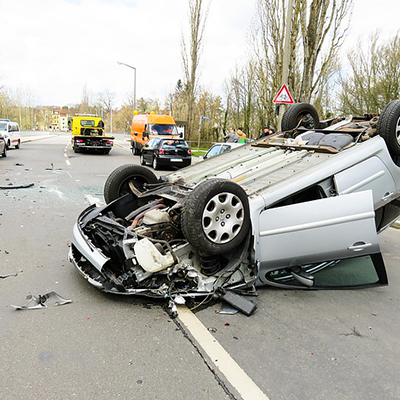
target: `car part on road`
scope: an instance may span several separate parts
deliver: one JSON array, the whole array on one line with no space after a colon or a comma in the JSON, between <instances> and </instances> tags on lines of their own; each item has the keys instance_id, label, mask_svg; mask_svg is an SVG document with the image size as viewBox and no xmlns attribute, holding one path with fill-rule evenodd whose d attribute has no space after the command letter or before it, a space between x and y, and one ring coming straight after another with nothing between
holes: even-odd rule
<instances>
[{"instance_id":1,"label":"car part on road","mask_svg":"<svg viewBox=\"0 0 400 400\"><path fill-rule=\"evenodd\" d=\"M141 166L126 164L117 168L110 174L105 183L104 188L104 197L107 204L127 193L132 193L143 192L146 188L146 184L154 184L158 182L157 176L150 170Z\"/></svg>"},{"instance_id":2,"label":"car part on road","mask_svg":"<svg viewBox=\"0 0 400 400\"><path fill-rule=\"evenodd\" d=\"M15 185L12 184L0 186L0 189L4 190L15 189L22 189L29 188L34 186L34 183L29 183L31 184Z\"/></svg>"},{"instance_id":3,"label":"car part on road","mask_svg":"<svg viewBox=\"0 0 400 400\"><path fill-rule=\"evenodd\" d=\"M11 305L11 307L17 310L26 310L41 309L51 307L59 306L67 304L72 303L72 300L63 297L54 291L52 291L42 295L37 296L29 295L25 298L28 300L24 305L19 306Z\"/></svg>"}]
</instances>

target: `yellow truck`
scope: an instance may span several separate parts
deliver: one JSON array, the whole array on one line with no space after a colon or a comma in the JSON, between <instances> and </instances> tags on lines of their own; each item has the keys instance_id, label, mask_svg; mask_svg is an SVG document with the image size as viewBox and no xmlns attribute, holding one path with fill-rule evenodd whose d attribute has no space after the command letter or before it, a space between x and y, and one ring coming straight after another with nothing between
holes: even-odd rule
<instances>
[{"instance_id":1,"label":"yellow truck","mask_svg":"<svg viewBox=\"0 0 400 400\"><path fill-rule=\"evenodd\" d=\"M131 136L131 150L134 155L139 155L143 147L152 137L182 138L182 136L178 131L174 118L170 115L166 114L156 114L153 112L149 114L138 114L136 110L132 119Z\"/></svg>"},{"instance_id":2,"label":"yellow truck","mask_svg":"<svg viewBox=\"0 0 400 400\"><path fill-rule=\"evenodd\" d=\"M70 128L72 132L71 145L75 153L78 153L84 151L91 151L98 152L102 154L107 154L111 151L115 137L111 136L106 136L104 133L104 123L100 117L89 114L79 114L74 116L70 122Z\"/></svg>"}]
</instances>

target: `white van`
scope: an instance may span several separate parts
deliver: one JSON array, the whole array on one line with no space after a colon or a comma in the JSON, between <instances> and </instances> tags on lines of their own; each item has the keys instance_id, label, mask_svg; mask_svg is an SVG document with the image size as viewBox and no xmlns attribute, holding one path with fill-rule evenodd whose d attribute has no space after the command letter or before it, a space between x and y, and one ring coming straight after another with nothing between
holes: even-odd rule
<instances>
[{"instance_id":1,"label":"white van","mask_svg":"<svg viewBox=\"0 0 400 400\"><path fill-rule=\"evenodd\" d=\"M20 131L18 124L7 119L0 119L0 136L4 138L6 143L7 149L11 147L12 146L17 149L21 148L20 147L21 142Z\"/></svg>"}]
</instances>

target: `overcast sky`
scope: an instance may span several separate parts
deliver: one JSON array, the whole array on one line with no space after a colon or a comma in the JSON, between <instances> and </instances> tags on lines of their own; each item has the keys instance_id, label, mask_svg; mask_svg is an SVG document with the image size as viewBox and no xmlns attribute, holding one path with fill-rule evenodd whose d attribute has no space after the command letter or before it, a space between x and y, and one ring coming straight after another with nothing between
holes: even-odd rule
<instances>
[{"instance_id":1,"label":"overcast sky","mask_svg":"<svg viewBox=\"0 0 400 400\"><path fill-rule=\"evenodd\" d=\"M182 31L188 27L188 0L0 0L1 29L0 40L0 84L13 91L29 91L33 96L33 104L64 105L80 102L84 85L94 95L106 89L114 93L117 106L122 103L133 90L134 70L117 64L118 60L137 68L137 97L162 98L175 87L176 83L183 75L180 49ZM256 0L212 0L207 22L204 49L201 60L201 84L215 92L221 92L224 80L228 78L235 65L240 65L248 53L248 35L256 10ZM346 39L346 48L355 45L357 39L367 40L368 34L379 29L383 37L394 35L400 27L398 20L400 9L400 0L355 0L350 36Z\"/></svg>"}]
</instances>

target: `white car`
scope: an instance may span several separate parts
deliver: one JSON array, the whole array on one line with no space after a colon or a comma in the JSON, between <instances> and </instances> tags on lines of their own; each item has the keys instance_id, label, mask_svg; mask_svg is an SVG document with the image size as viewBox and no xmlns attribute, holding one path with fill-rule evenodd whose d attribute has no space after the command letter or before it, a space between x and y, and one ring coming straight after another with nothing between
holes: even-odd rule
<instances>
[{"instance_id":1,"label":"white car","mask_svg":"<svg viewBox=\"0 0 400 400\"><path fill-rule=\"evenodd\" d=\"M0 119L0 136L4 138L6 145L7 149L8 149L13 146L16 150L20 148L21 141L20 130L18 124L7 119Z\"/></svg>"}]
</instances>

